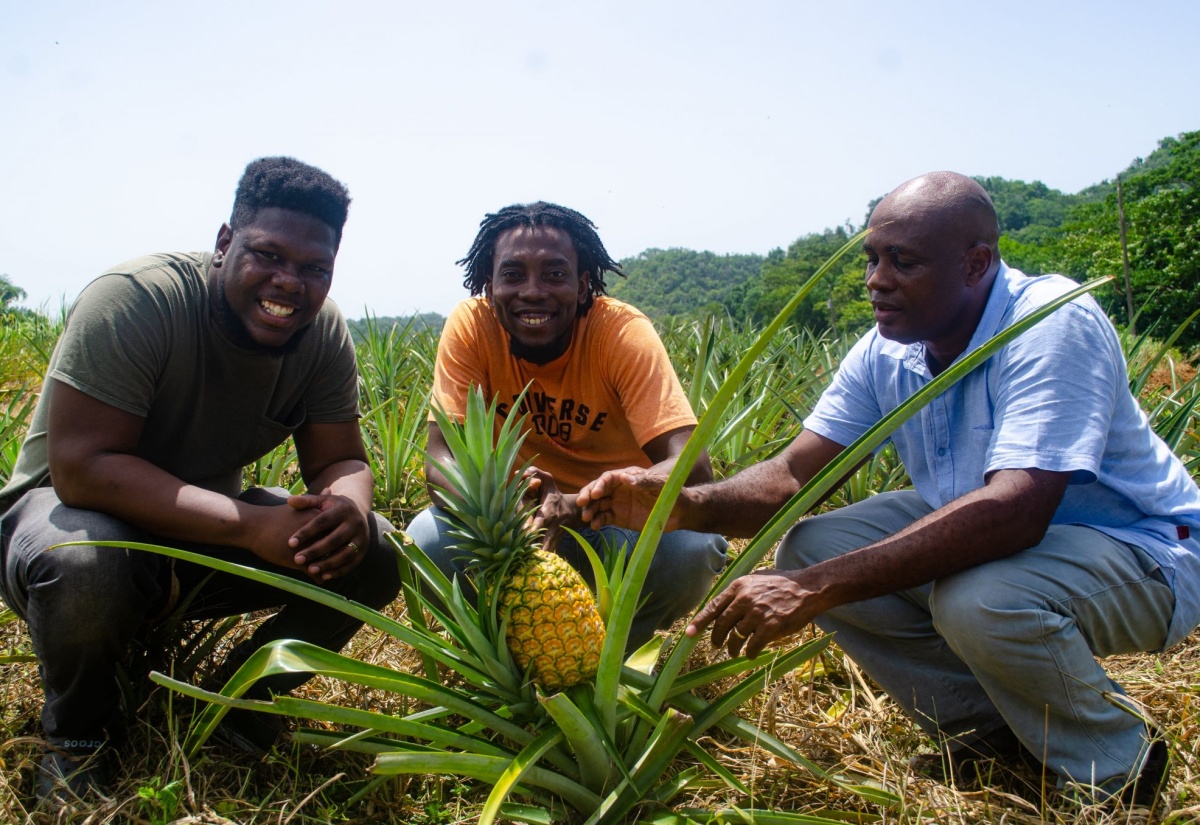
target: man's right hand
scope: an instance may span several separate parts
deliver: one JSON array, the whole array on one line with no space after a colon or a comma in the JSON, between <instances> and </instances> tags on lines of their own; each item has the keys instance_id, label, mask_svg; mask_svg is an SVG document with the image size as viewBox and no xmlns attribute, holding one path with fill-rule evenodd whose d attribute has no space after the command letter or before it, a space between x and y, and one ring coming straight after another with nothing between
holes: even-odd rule
<instances>
[{"instance_id":1,"label":"man's right hand","mask_svg":"<svg viewBox=\"0 0 1200 825\"><path fill-rule=\"evenodd\" d=\"M353 566L343 570L345 548L337 548L319 558L311 558L304 552L299 552L290 542L294 535L307 527L322 513L318 507L299 508L292 506L268 505L252 505L247 509L253 521L251 551L265 561L286 568L305 572L318 584L347 573Z\"/></svg>"},{"instance_id":2,"label":"man's right hand","mask_svg":"<svg viewBox=\"0 0 1200 825\"><path fill-rule=\"evenodd\" d=\"M666 481L666 476L654 470L634 467L608 471L579 490L576 501L582 512L583 519L594 529L612 525L637 530L642 529ZM668 531L681 529L680 502L676 502L666 527ZM681 494L681 499L688 494L686 488Z\"/></svg>"}]
</instances>

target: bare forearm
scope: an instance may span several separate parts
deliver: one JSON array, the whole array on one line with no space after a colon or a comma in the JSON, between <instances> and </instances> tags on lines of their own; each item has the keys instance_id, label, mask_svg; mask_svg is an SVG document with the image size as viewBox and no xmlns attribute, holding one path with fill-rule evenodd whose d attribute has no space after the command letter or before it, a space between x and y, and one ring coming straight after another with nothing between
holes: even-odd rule
<instances>
[{"instance_id":1,"label":"bare forearm","mask_svg":"<svg viewBox=\"0 0 1200 825\"><path fill-rule=\"evenodd\" d=\"M132 455L117 453L97 455L83 466L58 469L54 474L54 486L63 503L75 508L106 513L148 532L162 537L225 546L251 547L255 542L252 535L253 506L221 494L188 484L151 463Z\"/></svg>"},{"instance_id":2,"label":"bare forearm","mask_svg":"<svg viewBox=\"0 0 1200 825\"><path fill-rule=\"evenodd\" d=\"M685 486L696 486L708 483L713 480L713 473L711 463L707 454L702 452L690 472L685 482ZM650 471L666 477L674 469L678 456L673 456L651 466Z\"/></svg>"},{"instance_id":3,"label":"bare forearm","mask_svg":"<svg viewBox=\"0 0 1200 825\"><path fill-rule=\"evenodd\" d=\"M352 500L363 514L369 514L373 508L374 479L369 465L355 458L334 463L325 469L308 484L310 491L319 492L328 489L331 494L344 496Z\"/></svg>"},{"instance_id":4,"label":"bare forearm","mask_svg":"<svg viewBox=\"0 0 1200 825\"><path fill-rule=\"evenodd\" d=\"M716 532L732 537L752 537L802 486L782 458L775 458L750 467L722 481L685 488L677 506L683 528L703 532Z\"/></svg>"},{"instance_id":5,"label":"bare forearm","mask_svg":"<svg viewBox=\"0 0 1200 825\"><path fill-rule=\"evenodd\" d=\"M1042 483L1022 471L1010 471L998 482L961 497L877 543L795 573L793 577L817 593L822 610L848 602L864 600L924 584L1022 551L1040 542L1063 494L1060 486Z\"/></svg>"}]
</instances>

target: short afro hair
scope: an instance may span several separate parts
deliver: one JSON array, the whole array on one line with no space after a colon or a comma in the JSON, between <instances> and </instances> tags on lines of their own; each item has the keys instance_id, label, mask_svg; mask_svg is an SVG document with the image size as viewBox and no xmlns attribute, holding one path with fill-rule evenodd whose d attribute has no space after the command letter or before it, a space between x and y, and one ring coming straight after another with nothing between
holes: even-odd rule
<instances>
[{"instance_id":1,"label":"short afro hair","mask_svg":"<svg viewBox=\"0 0 1200 825\"><path fill-rule=\"evenodd\" d=\"M279 156L259 158L248 164L238 184L230 222L231 229L236 230L251 223L259 210L273 207L293 210L321 220L333 229L339 246L351 199L347 187L322 170L290 157Z\"/></svg>"},{"instance_id":2,"label":"short afro hair","mask_svg":"<svg viewBox=\"0 0 1200 825\"><path fill-rule=\"evenodd\" d=\"M588 274L588 297L579 310L584 315L592 306L595 296L606 294L605 272L611 272L624 277L619 264L611 258L597 234L595 224L578 211L543 201L528 204L513 204L487 216L480 222L480 229L467 255L456 263L467 270L463 283L472 296L482 294L492 275L495 246L501 234L514 227L552 227L564 231L569 237L577 254L579 272Z\"/></svg>"}]
</instances>

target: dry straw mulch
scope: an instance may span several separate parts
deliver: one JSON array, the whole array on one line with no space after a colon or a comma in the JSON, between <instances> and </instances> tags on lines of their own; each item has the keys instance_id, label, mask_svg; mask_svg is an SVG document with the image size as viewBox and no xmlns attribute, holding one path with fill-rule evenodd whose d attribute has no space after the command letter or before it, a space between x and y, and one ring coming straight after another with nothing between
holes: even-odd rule
<instances>
[{"instance_id":1,"label":"dry straw mulch","mask_svg":"<svg viewBox=\"0 0 1200 825\"><path fill-rule=\"evenodd\" d=\"M300 746L259 759L212 745L193 763L184 758L177 745L191 713L188 703L164 690L146 688L121 755L120 783L108 800L54 813L31 808L33 773L41 745L38 715L41 703L35 664L1 665L0 821L47 823L311 823L315 822L436 823L474 822L487 789L446 776L388 780L351 802L351 796L367 787L369 758L353 754L334 754ZM1144 812L1111 811L1065 802L1041 776L997 776L987 787L958 789L908 774L908 757L931 747L888 698L833 646L817 662L784 678L744 713L827 770L902 794L904 810L886 811L736 740L715 735L705 743L754 793L753 801L733 796L716 780L675 801L679 807L724 808L734 805L792 811L858 812L882 823L1107 823L1146 822ZM1199 632L1166 654L1119 656L1108 661L1109 671L1166 731L1173 741L1172 772L1165 799L1154 820L1178 823L1200 821L1196 703L1200 665ZM410 710L404 698L317 679L302 689L308 697L400 713ZM354 640L350 653L365 660L418 673L420 666L412 652L367 628ZM4 652L29 651L29 641L20 622L2 627ZM694 655L697 663L723 656L702 644Z\"/></svg>"}]
</instances>

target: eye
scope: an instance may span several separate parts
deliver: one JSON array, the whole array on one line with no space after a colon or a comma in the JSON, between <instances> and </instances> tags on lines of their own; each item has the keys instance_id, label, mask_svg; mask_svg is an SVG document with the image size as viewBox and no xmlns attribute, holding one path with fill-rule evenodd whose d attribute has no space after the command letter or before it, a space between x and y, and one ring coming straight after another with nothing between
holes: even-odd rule
<instances>
[{"instance_id":1,"label":"eye","mask_svg":"<svg viewBox=\"0 0 1200 825\"><path fill-rule=\"evenodd\" d=\"M273 252L261 249L256 249L255 252L259 257L270 262L277 262L280 260L280 256Z\"/></svg>"},{"instance_id":2,"label":"eye","mask_svg":"<svg viewBox=\"0 0 1200 825\"><path fill-rule=\"evenodd\" d=\"M331 276L331 270L323 266L315 264L312 264L305 267L305 273L318 278L325 278Z\"/></svg>"},{"instance_id":3,"label":"eye","mask_svg":"<svg viewBox=\"0 0 1200 825\"><path fill-rule=\"evenodd\" d=\"M561 270L552 270L546 273L546 279L552 281L561 281L567 278L567 274Z\"/></svg>"}]
</instances>

